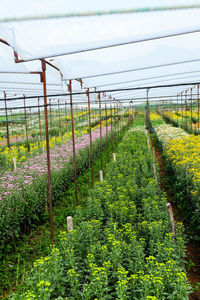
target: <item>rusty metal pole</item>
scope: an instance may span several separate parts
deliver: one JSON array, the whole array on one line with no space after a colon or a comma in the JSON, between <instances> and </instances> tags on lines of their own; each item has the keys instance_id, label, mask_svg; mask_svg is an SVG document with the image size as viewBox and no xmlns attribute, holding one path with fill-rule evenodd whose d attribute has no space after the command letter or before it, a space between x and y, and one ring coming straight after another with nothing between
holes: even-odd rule
<instances>
[{"instance_id":1,"label":"rusty metal pole","mask_svg":"<svg viewBox=\"0 0 200 300\"><path fill-rule=\"evenodd\" d=\"M31 129L32 131L32 120L31 107L29 109L30 119L30 123Z\"/></svg>"},{"instance_id":2,"label":"rusty metal pole","mask_svg":"<svg viewBox=\"0 0 200 300\"><path fill-rule=\"evenodd\" d=\"M178 115L178 93L177 96L177 126L179 126Z\"/></svg>"},{"instance_id":3,"label":"rusty metal pole","mask_svg":"<svg viewBox=\"0 0 200 300\"><path fill-rule=\"evenodd\" d=\"M120 121L119 110L119 106L117 102L117 119L118 125L117 123L118 127L118 141L120 141Z\"/></svg>"},{"instance_id":4,"label":"rusty metal pole","mask_svg":"<svg viewBox=\"0 0 200 300\"><path fill-rule=\"evenodd\" d=\"M182 129L183 127L183 109L182 96L182 91L181 93L181 103L182 117Z\"/></svg>"},{"instance_id":5,"label":"rusty metal pole","mask_svg":"<svg viewBox=\"0 0 200 300\"><path fill-rule=\"evenodd\" d=\"M71 116L72 133L73 152L74 168L74 177L75 187L76 203L77 207L79 205L78 194L77 178L76 165L76 158L75 145L75 141L74 124L73 108L72 93L72 82L73 81L69 80L69 86L70 100Z\"/></svg>"},{"instance_id":6,"label":"rusty metal pole","mask_svg":"<svg viewBox=\"0 0 200 300\"><path fill-rule=\"evenodd\" d=\"M59 124L59 132L61 130L61 126L60 115L60 107L59 103L60 105L60 101L58 98L58 110ZM59 133L60 135L60 132Z\"/></svg>"},{"instance_id":7,"label":"rusty metal pole","mask_svg":"<svg viewBox=\"0 0 200 300\"><path fill-rule=\"evenodd\" d=\"M24 110L25 124L25 129L26 137L27 147L28 145L28 133L27 122L26 107L26 99L25 94L23 95L24 99Z\"/></svg>"},{"instance_id":8,"label":"rusty metal pole","mask_svg":"<svg viewBox=\"0 0 200 300\"><path fill-rule=\"evenodd\" d=\"M108 119L107 112L107 106L105 103L105 107L106 119L106 141L107 155L107 161L109 161L109 152L108 137L108 130L107 117Z\"/></svg>"},{"instance_id":9,"label":"rusty metal pole","mask_svg":"<svg viewBox=\"0 0 200 300\"><path fill-rule=\"evenodd\" d=\"M4 96L5 110L6 120L6 124L7 138L7 145L10 149L10 145L9 132L8 118L7 105L7 98L6 100L7 96L5 90L4 92Z\"/></svg>"},{"instance_id":10,"label":"rusty metal pole","mask_svg":"<svg viewBox=\"0 0 200 300\"><path fill-rule=\"evenodd\" d=\"M192 87L190 90L191 102L191 106L190 104L191 108L191 134L193 131L193 127L192 129L193 122L192 118L193 118L192 103Z\"/></svg>"},{"instance_id":11,"label":"rusty metal pole","mask_svg":"<svg viewBox=\"0 0 200 300\"><path fill-rule=\"evenodd\" d=\"M187 115L187 89L185 92L185 104L186 118L186 129L188 129Z\"/></svg>"},{"instance_id":12,"label":"rusty metal pole","mask_svg":"<svg viewBox=\"0 0 200 300\"><path fill-rule=\"evenodd\" d=\"M91 171L92 187L94 184L94 178L93 163L93 157L92 144L92 140L91 125L91 120L90 105L90 98L89 89L87 89L88 105L89 121L89 128L90 144L90 163Z\"/></svg>"},{"instance_id":13,"label":"rusty metal pole","mask_svg":"<svg viewBox=\"0 0 200 300\"><path fill-rule=\"evenodd\" d=\"M102 130L101 115L101 95L99 92L98 96L99 102L99 111L100 125L100 149L101 161L101 165L100 169L103 170L103 166L102 153Z\"/></svg>"},{"instance_id":14,"label":"rusty metal pole","mask_svg":"<svg viewBox=\"0 0 200 300\"><path fill-rule=\"evenodd\" d=\"M112 154L113 152L113 129L112 116L112 105L109 107L111 108L110 113L111 111L111 140L112 150Z\"/></svg>"},{"instance_id":15,"label":"rusty metal pole","mask_svg":"<svg viewBox=\"0 0 200 300\"><path fill-rule=\"evenodd\" d=\"M49 201L50 220L50 225L51 239L51 243L53 246L54 242L53 221L52 200L52 196L51 177L50 158L49 138L48 125L48 119L47 100L46 79L46 64L45 60L42 60L42 80L43 84L44 102L45 120L45 126L46 140L46 144L47 162L48 182Z\"/></svg>"},{"instance_id":16,"label":"rusty metal pole","mask_svg":"<svg viewBox=\"0 0 200 300\"><path fill-rule=\"evenodd\" d=\"M198 135L199 133L199 85L197 85L197 90L198 104Z\"/></svg>"},{"instance_id":17,"label":"rusty metal pole","mask_svg":"<svg viewBox=\"0 0 200 300\"><path fill-rule=\"evenodd\" d=\"M39 127L40 137L40 141L42 139L41 130L41 124L40 111L40 98L38 98L38 115Z\"/></svg>"}]
</instances>

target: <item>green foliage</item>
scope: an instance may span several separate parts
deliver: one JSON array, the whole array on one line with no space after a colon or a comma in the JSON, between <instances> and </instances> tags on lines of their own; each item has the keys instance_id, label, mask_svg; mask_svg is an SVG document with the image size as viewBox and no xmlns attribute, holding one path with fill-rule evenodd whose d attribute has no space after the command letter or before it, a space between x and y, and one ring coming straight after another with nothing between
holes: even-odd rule
<instances>
[{"instance_id":1,"label":"green foliage","mask_svg":"<svg viewBox=\"0 0 200 300\"><path fill-rule=\"evenodd\" d=\"M39 259L34 263L31 274L27 275L21 292L12 294L9 299L67 299L125 299L163 299L186 300L189 288L184 269L184 243L182 237L182 227L180 223L176 224L176 240L170 232L170 226L165 205L166 201L165 196L155 182L153 170L153 154L148 150L145 133L133 131L121 144L117 153L117 161L108 164L104 182L95 184L86 201L86 208L78 207L73 216L74 222L74 230L70 232L61 231L57 242L48 255Z\"/></svg>"}]
</instances>

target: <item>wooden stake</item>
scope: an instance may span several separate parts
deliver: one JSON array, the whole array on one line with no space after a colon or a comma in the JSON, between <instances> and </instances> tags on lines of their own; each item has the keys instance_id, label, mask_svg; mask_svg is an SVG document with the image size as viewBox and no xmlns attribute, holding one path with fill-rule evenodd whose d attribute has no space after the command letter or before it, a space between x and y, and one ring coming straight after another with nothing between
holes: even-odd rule
<instances>
[{"instance_id":1,"label":"wooden stake","mask_svg":"<svg viewBox=\"0 0 200 300\"><path fill-rule=\"evenodd\" d=\"M101 170L99 171L100 175L100 182L103 182L103 171Z\"/></svg>"},{"instance_id":2,"label":"wooden stake","mask_svg":"<svg viewBox=\"0 0 200 300\"><path fill-rule=\"evenodd\" d=\"M147 143L148 151L150 149L149 142L149 138L148 136Z\"/></svg>"},{"instance_id":3,"label":"wooden stake","mask_svg":"<svg viewBox=\"0 0 200 300\"><path fill-rule=\"evenodd\" d=\"M72 231L73 229L73 225L72 218L73 217L69 216L66 218L67 222L67 226L68 232Z\"/></svg>"},{"instance_id":4,"label":"wooden stake","mask_svg":"<svg viewBox=\"0 0 200 300\"><path fill-rule=\"evenodd\" d=\"M15 172L17 168L16 163L16 158L13 158L14 170Z\"/></svg>"},{"instance_id":5,"label":"wooden stake","mask_svg":"<svg viewBox=\"0 0 200 300\"><path fill-rule=\"evenodd\" d=\"M174 220L173 213L171 205L171 203L167 203L166 206L167 207L170 219L171 226L173 235L175 235L175 225Z\"/></svg>"},{"instance_id":6,"label":"wooden stake","mask_svg":"<svg viewBox=\"0 0 200 300\"><path fill-rule=\"evenodd\" d=\"M113 153L113 160L116 161L116 153Z\"/></svg>"}]
</instances>

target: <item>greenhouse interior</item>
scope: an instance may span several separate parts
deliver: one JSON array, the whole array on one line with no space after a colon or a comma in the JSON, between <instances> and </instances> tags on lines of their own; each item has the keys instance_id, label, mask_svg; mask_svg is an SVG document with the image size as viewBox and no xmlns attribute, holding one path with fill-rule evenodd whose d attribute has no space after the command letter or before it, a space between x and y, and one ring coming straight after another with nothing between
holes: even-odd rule
<instances>
[{"instance_id":1,"label":"greenhouse interior","mask_svg":"<svg viewBox=\"0 0 200 300\"><path fill-rule=\"evenodd\" d=\"M0 299L25 300L77 300L117 300L200 300L200 67L200 21L200 1L176 0L153 0L95 1L35 0L2 0L0 19L0 260Z\"/></svg>"}]
</instances>

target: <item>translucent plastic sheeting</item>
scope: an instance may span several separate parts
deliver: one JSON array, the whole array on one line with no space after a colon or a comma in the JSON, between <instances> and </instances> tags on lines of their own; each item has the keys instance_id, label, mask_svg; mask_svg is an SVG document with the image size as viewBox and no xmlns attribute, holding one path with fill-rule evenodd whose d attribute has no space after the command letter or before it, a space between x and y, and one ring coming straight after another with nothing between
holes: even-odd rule
<instances>
[{"instance_id":1,"label":"translucent plastic sheeting","mask_svg":"<svg viewBox=\"0 0 200 300\"><path fill-rule=\"evenodd\" d=\"M198 17L199 19L199 9L185 10L165 12L157 12L138 14L129 14L87 17L78 18L56 19L37 21L3 23L0 26L0 36L9 42L17 51L20 56L24 59L28 59L46 57L68 52L73 51L77 51L95 46L108 45L114 42L120 42L129 39L139 38L145 36L183 29L187 27L194 27L199 26ZM123 55L117 57L119 61L129 54L123 46ZM145 47L146 54L152 47L150 41Z\"/></svg>"},{"instance_id":2,"label":"translucent plastic sheeting","mask_svg":"<svg viewBox=\"0 0 200 300\"><path fill-rule=\"evenodd\" d=\"M21 58L26 59L38 56L45 56L72 50L77 50L81 47L88 47L92 45L99 45L105 42L108 43L112 40L120 41L130 37L141 37L141 35L156 34L168 31L176 31L186 27L195 27L199 25L199 9L185 10L165 12L157 12L137 14L109 15L108 16L75 18L20 22L5 23L0 25L0 36L9 42L17 51ZM199 59L200 42L199 44L200 33L197 33L188 35L159 40L95 51L54 58L53 62L59 67L66 79L74 78L78 78L130 69L137 69L137 71L113 75L84 79L84 85L92 87L118 81L132 80L149 76L162 75L180 71L198 70L200 62L185 64L139 71L139 68L161 64L186 60ZM47 70L47 81L55 84L58 74L50 81L51 67ZM167 84L171 80L167 79L162 82ZM41 63L37 62L39 64L37 69L41 69ZM29 66L29 63L23 63L24 66ZM17 63L17 68L23 65ZM178 86L177 91L182 90ZM137 86L141 86L140 81ZM55 74L59 72L54 70Z\"/></svg>"}]
</instances>

